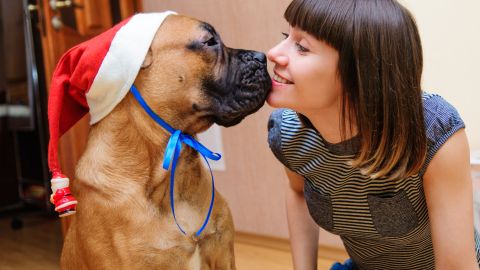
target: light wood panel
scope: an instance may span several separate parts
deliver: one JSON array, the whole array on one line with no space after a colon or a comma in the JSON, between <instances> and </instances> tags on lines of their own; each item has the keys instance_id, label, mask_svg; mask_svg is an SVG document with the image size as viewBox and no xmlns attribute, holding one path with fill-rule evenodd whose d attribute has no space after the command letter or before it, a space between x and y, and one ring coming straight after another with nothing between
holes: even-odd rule
<instances>
[{"instance_id":1,"label":"light wood panel","mask_svg":"<svg viewBox=\"0 0 480 270\"><path fill-rule=\"evenodd\" d=\"M282 167L270 151L267 142L267 121L272 109L266 104L260 111L244 120L240 125L226 129L222 128L224 150L223 154L226 164L226 172L215 172L216 184L219 190L226 198L232 210L236 229L240 231L263 235L287 238L288 234L286 219L284 194L287 181ZM266 52L283 38L281 32L288 31L288 25L283 18L283 12L291 0L230 0L226 1L210 0L166 0L162 1L144 0L144 11L148 12L169 10L173 10L202 20L211 23L219 33L227 46L237 48L251 49ZM342 247L341 241L337 237L322 231L320 239L320 244ZM272 67L269 62L270 72Z\"/></svg>"},{"instance_id":2,"label":"light wood panel","mask_svg":"<svg viewBox=\"0 0 480 270\"><path fill-rule=\"evenodd\" d=\"M94 1L86 0L75 0L76 5L83 7L81 8L75 8L75 16L77 24L77 31L83 36L93 36L97 35L101 33L112 26L112 15L110 9L110 3L106 0Z\"/></svg>"}]
</instances>

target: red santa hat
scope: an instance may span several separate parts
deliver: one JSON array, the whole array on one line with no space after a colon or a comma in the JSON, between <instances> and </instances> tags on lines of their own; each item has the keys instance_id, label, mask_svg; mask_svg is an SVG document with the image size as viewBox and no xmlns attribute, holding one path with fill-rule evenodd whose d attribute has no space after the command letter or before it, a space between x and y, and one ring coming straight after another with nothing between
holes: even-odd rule
<instances>
[{"instance_id":1,"label":"red santa hat","mask_svg":"<svg viewBox=\"0 0 480 270\"><path fill-rule=\"evenodd\" d=\"M90 124L95 124L109 114L120 101L126 96L138 73L155 35L158 29L166 17L176 12L168 11L160 13L144 13L135 15L123 21L107 31L95 37L72 48L62 56L54 72L50 88L48 108L50 139L48 153L48 164L55 180L66 179L61 172L58 160L58 139L87 113L91 113ZM52 181L52 189L55 194L53 185L54 181ZM60 188L65 186L64 182Z\"/></svg>"}]
</instances>

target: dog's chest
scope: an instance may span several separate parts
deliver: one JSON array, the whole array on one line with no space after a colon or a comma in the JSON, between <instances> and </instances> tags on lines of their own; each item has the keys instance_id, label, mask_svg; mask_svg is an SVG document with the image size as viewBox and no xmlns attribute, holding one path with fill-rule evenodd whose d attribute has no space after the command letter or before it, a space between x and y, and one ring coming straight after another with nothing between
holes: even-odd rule
<instances>
[{"instance_id":1,"label":"dog's chest","mask_svg":"<svg viewBox=\"0 0 480 270\"><path fill-rule=\"evenodd\" d=\"M184 202L175 202L175 215L179 226L185 231L187 235L194 235L201 227L205 221L208 211L208 206L202 207L195 206L190 203ZM215 228L212 223L214 222L210 220L201 235L203 236L215 233ZM168 219L178 232L179 231L178 227L174 223L170 216Z\"/></svg>"},{"instance_id":2,"label":"dog's chest","mask_svg":"<svg viewBox=\"0 0 480 270\"><path fill-rule=\"evenodd\" d=\"M195 250L194 252L190 258L188 264L188 268L186 269L193 270L200 270L201 268L202 263L201 260L200 249L199 245L197 245L195 246Z\"/></svg>"},{"instance_id":3,"label":"dog's chest","mask_svg":"<svg viewBox=\"0 0 480 270\"><path fill-rule=\"evenodd\" d=\"M206 209L204 214L199 207L194 207L187 203L182 203L180 202L175 204L175 213L178 223L186 233L186 236L181 232L175 223L171 212L164 217L165 221L161 223L165 226L160 230L162 234L157 237L155 247L166 251L179 248L182 250L184 261L184 269L189 270L201 270L203 263L201 248L199 242L206 236L216 232L213 220L210 220L204 230L198 238L193 235L201 228L205 219L208 209Z\"/></svg>"}]
</instances>

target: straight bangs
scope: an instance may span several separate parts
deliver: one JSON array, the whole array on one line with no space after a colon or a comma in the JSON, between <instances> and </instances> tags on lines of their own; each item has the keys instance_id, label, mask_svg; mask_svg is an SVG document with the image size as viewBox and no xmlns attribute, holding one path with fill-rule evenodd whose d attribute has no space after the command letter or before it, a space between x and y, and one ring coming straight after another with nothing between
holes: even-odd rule
<instances>
[{"instance_id":1,"label":"straight bangs","mask_svg":"<svg viewBox=\"0 0 480 270\"><path fill-rule=\"evenodd\" d=\"M351 18L353 9L354 1L346 0L327 0L323 1L313 0L293 0L284 13L284 17L291 26L299 28L318 39L323 41L340 51L342 45L346 41L345 38L351 37L352 29L352 22Z\"/></svg>"}]
</instances>

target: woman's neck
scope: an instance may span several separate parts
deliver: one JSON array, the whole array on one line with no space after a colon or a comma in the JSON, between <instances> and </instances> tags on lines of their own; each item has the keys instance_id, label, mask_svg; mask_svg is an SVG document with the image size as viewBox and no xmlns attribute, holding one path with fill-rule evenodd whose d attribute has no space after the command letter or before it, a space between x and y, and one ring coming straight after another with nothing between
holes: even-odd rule
<instances>
[{"instance_id":1,"label":"woman's neck","mask_svg":"<svg viewBox=\"0 0 480 270\"><path fill-rule=\"evenodd\" d=\"M330 109L317 110L313 111L301 112L309 119L313 126L328 143L335 144L351 138L355 136L358 133L355 123L352 126L352 131L350 128L350 123L347 118L346 124L345 137L346 138L342 138L341 130L343 124L340 118L340 110L337 108L328 108Z\"/></svg>"}]
</instances>

